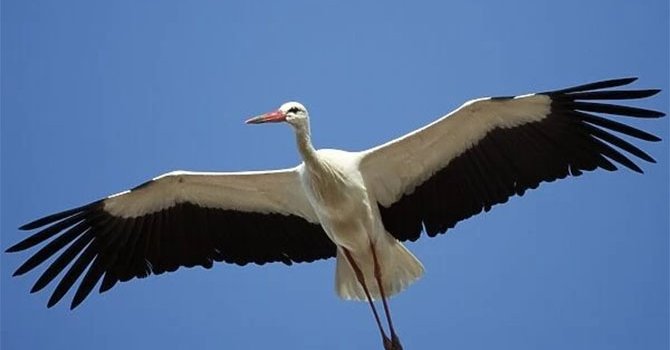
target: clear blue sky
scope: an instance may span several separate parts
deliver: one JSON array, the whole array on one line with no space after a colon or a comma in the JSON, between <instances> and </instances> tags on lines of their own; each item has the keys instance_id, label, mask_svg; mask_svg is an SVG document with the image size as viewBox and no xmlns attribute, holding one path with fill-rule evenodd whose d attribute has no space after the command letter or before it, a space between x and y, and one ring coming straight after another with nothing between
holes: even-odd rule
<instances>
[{"instance_id":1,"label":"clear blue sky","mask_svg":"<svg viewBox=\"0 0 670 350\"><path fill-rule=\"evenodd\" d=\"M636 87L665 89L660 95L639 105L668 112L669 64L669 1L487 1L386 2L242 1L2 1L1 246L3 250L26 235L15 228L31 219L118 192L169 170L243 170L288 167L299 161L290 127L282 126L253 127L242 124L246 117L275 108L287 100L302 100L311 111L313 140L317 146L361 150L411 131L469 100L480 96L517 94L630 75L641 77ZM629 121L665 139L659 144L640 144L659 164L641 164L647 174L599 172L550 184L458 225L447 234L407 245L426 265L425 277L391 302L394 319L406 349L667 349L669 323L668 120ZM37 295L27 293L42 269L15 279L10 274L30 253L2 254L1 349L262 349L380 349L379 337L366 304L340 301L333 292L334 260L288 267L281 265L236 267L220 264L209 270L195 268L120 284L104 295L93 294L75 312L68 309L69 300L49 310L45 306L53 285Z\"/></svg>"}]
</instances>

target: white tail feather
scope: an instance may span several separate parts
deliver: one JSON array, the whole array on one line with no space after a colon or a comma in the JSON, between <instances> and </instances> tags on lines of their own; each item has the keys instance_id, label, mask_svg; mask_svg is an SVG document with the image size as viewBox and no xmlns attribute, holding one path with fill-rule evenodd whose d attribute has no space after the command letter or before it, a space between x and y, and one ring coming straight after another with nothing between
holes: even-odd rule
<instances>
[{"instance_id":1,"label":"white tail feather","mask_svg":"<svg viewBox=\"0 0 670 350\"><path fill-rule=\"evenodd\" d=\"M385 296L390 297L400 292L423 275L424 270L423 266L413 254L400 242L393 238L388 240L382 239L375 245L375 249L381 270L382 281L384 285ZM336 292L342 299L365 301L367 300L365 293L357 279L354 271L342 251L338 250L336 264ZM371 251L352 253L354 260L363 273L366 285L374 301L381 297L377 283L374 277L374 266Z\"/></svg>"}]
</instances>

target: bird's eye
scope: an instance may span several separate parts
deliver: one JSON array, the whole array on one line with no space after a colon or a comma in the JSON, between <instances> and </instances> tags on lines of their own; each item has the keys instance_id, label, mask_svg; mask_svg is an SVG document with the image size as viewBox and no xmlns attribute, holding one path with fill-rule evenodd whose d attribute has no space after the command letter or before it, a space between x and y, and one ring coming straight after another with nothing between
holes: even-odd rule
<instances>
[{"instance_id":1,"label":"bird's eye","mask_svg":"<svg viewBox=\"0 0 670 350\"><path fill-rule=\"evenodd\" d=\"M286 112L291 113L297 113L301 110L297 107L292 107Z\"/></svg>"}]
</instances>

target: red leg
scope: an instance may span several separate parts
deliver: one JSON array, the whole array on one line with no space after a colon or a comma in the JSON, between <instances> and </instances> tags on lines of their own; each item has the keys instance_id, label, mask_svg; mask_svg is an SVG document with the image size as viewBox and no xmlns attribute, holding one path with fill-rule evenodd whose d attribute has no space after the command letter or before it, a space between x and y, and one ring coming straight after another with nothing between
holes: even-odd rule
<instances>
[{"instance_id":1,"label":"red leg","mask_svg":"<svg viewBox=\"0 0 670 350\"><path fill-rule=\"evenodd\" d=\"M388 322L392 345L391 349L398 350L403 350L402 346L393 326L389 307L386 298L382 281L381 275L381 271L374 246L371 241L370 246L370 250L371 248L374 264L374 275L378 285L381 296L386 317Z\"/></svg>"},{"instance_id":2,"label":"red leg","mask_svg":"<svg viewBox=\"0 0 670 350\"><path fill-rule=\"evenodd\" d=\"M394 349L391 342L385 332L381 324L380 319L371 297L368 289L365 283L364 277L362 272L355 262L348 249L342 248L345 255L350 265L354 271L358 281L361 285L365 293L372 311L377 324L381 333L385 349L390 350Z\"/></svg>"}]
</instances>

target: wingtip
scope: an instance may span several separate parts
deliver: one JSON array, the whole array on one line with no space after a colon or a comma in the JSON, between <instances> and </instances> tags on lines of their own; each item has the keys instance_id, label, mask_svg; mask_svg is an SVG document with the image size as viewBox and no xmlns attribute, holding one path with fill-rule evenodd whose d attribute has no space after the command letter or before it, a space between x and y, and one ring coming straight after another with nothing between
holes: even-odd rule
<instances>
[{"instance_id":1,"label":"wingtip","mask_svg":"<svg viewBox=\"0 0 670 350\"><path fill-rule=\"evenodd\" d=\"M646 116L649 118L661 118L665 116L666 115L664 112L653 110L643 110L646 112Z\"/></svg>"},{"instance_id":2,"label":"wingtip","mask_svg":"<svg viewBox=\"0 0 670 350\"><path fill-rule=\"evenodd\" d=\"M41 290L48 285L51 281L51 279L45 278L44 274L35 282L30 291L30 293L35 293Z\"/></svg>"},{"instance_id":3,"label":"wingtip","mask_svg":"<svg viewBox=\"0 0 670 350\"><path fill-rule=\"evenodd\" d=\"M18 229L24 231L32 230L41 226L36 224L40 221L38 220L34 220L19 227Z\"/></svg>"},{"instance_id":4,"label":"wingtip","mask_svg":"<svg viewBox=\"0 0 670 350\"><path fill-rule=\"evenodd\" d=\"M649 97L653 96L661 92L663 90L661 89L649 89L649 93L650 93Z\"/></svg>"},{"instance_id":5,"label":"wingtip","mask_svg":"<svg viewBox=\"0 0 670 350\"><path fill-rule=\"evenodd\" d=\"M10 247L5 250L5 253L12 253L20 251L22 249L19 249L18 244L16 244Z\"/></svg>"},{"instance_id":6,"label":"wingtip","mask_svg":"<svg viewBox=\"0 0 670 350\"><path fill-rule=\"evenodd\" d=\"M584 92L600 90L614 88L624 86L630 84L638 79L637 77L629 77L625 78L621 78L605 80L598 81L581 85L574 86L563 89L540 93L543 94L555 95L560 94L566 94Z\"/></svg>"},{"instance_id":7,"label":"wingtip","mask_svg":"<svg viewBox=\"0 0 670 350\"><path fill-rule=\"evenodd\" d=\"M55 291L54 292L49 299L47 304L47 308L50 308L57 304L63 297L65 293L60 290L61 285L59 284Z\"/></svg>"},{"instance_id":8,"label":"wingtip","mask_svg":"<svg viewBox=\"0 0 670 350\"><path fill-rule=\"evenodd\" d=\"M73 310L80 305L83 300L83 298L77 298L75 295L75 297L72 301L69 308L71 310Z\"/></svg>"},{"instance_id":9,"label":"wingtip","mask_svg":"<svg viewBox=\"0 0 670 350\"><path fill-rule=\"evenodd\" d=\"M33 269L34 267L29 263L30 259L29 260L25 262L14 271L13 276L14 277L22 275Z\"/></svg>"},{"instance_id":10,"label":"wingtip","mask_svg":"<svg viewBox=\"0 0 670 350\"><path fill-rule=\"evenodd\" d=\"M617 87L631 84L639 79L638 77L633 76L631 77L626 77L607 80L604 80L597 83L600 83L610 85L609 87Z\"/></svg>"},{"instance_id":11,"label":"wingtip","mask_svg":"<svg viewBox=\"0 0 670 350\"><path fill-rule=\"evenodd\" d=\"M47 304L47 308L51 308L59 301L57 300L52 300L51 297Z\"/></svg>"}]
</instances>

